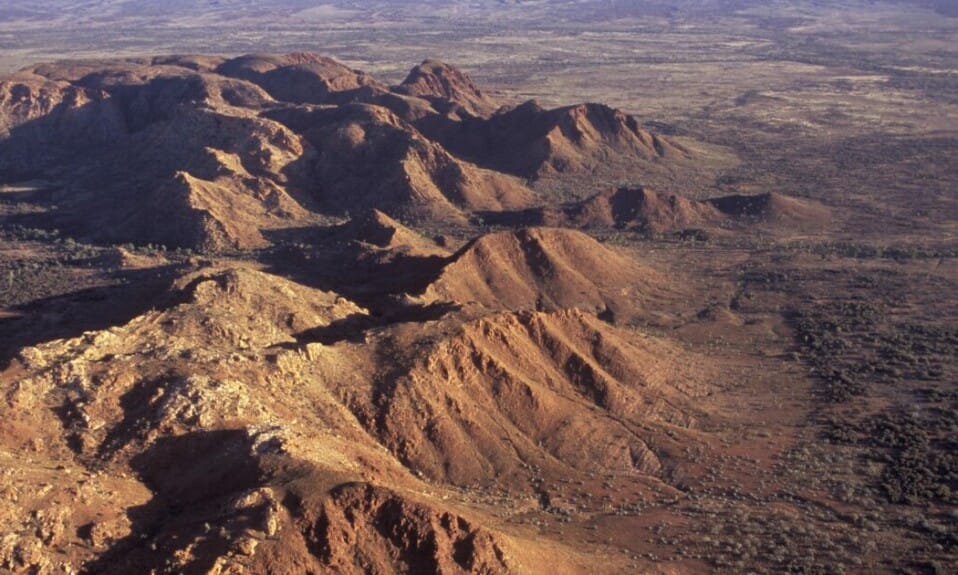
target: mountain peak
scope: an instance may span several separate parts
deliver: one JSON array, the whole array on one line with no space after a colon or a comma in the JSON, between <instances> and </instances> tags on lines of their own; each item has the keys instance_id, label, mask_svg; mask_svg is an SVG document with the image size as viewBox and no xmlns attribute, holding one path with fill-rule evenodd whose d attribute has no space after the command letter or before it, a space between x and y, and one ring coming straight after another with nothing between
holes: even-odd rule
<instances>
[{"instance_id":1,"label":"mountain peak","mask_svg":"<svg viewBox=\"0 0 958 575\"><path fill-rule=\"evenodd\" d=\"M436 59L427 59L412 69L397 91L407 95L446 100L461 107L471 115L485 117L493 113L498 107L493 101L486 97L470 77L451 65Z\"/></svg>"}]
</instances>

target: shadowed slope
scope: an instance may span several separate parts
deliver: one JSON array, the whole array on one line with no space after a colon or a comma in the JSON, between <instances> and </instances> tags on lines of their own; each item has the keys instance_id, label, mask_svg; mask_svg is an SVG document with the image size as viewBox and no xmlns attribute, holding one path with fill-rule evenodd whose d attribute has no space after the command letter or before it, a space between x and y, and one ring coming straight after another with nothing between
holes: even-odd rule
<instances>
[{"instance_id":1,"label":"shadowed slope","mask_svg":"<svg viewBox=\"0 0 958 575\"><path fill-rule=\"evenodd\" d=\"M765 193L756 195L732 195L714 199L709 202L722 212L731 216L763 221L783 223L827 223L831 218L830 212L826 207L809 200L794 198L775 193Z\"/></svg>"},{"instance_id":2,"label":"shadowed slope","mask_svg":"<svg viewBox=\"0 0 958 575\"><path fill-rule=\"evenodd\" d=\"M119 108L104 92L70 85L64 82L49 80L40 76L25 73L0 80L0 179L15 180L42 175L43 171L61 162L73 160L77 154L83 155L112 144L126 132L125 121Z\"/></svg>"},{"instance_id":3,"label":"shadowed slope","mask_svg":"<svg viewBox=\"0 0 958 575\"><path fill-rule=\"evenodd\" d=\"M452 151L486 167L532 180L564 174L586 174L612 167L630 166L632 170L639 171L656 162L687 159L689 154L685 149L665 138L641 129L634 117L600 104L584 104L546 111L533 100L511 109L499 112L488 119L472 119L426 131Z\"/></svg>"},{"instance_id":4,"label":"shadowed slope","mask_svg":"<svg viewBox=\"0 0 958 575\"><path fill-rule=\"evenodd\" d=\"M328 210L360 212L375 208L397 216L418 220L430 219L463 220L460 209L498 209L528 205L534 194L515 178L480 168L453 157L440 145L424 137L414 128L383 107L367 105L349 105L336 108L287 109L274 112L269 115L302 134L313 144L318 154L313 167L316 194Z\"/></svg>"},{"instance_id":5,"label":"shadowed slope","mask_svg":"<svg viewBox=\"0 0 958 575\"><path fill-rule=\"evenodd\" d=\"M78 168L78 175L62 193L63 220L71 227L100 240L117 241L158 242L169 246L216 250L228 248L251 248L266 245L261 230L310 220L308 213L286 189L298 176L295 165L306 151L300 138L277 123L257 118L205 110L180 109L167 121L158 122L130 136L125 146L100 155L93 164Z\"/></svg>"},{"instance_id":6,"label":"shadowed slope","mask_svg":"<svg viewBox=\"0 0 958 575\"><path fill-rule=\"evenodd\" d=\"M312 219L291 190L300 183L296 165L306 151L300 138L279 124L256 116L256 109L274 101L253 84L173 66L121 61L94 69L74 63L36 67L50 78L79 76L73 85L35 79L31 85L11 84L19 99L17 104L0 108L0 123L13 127L0 142L0 146L22 151L5 157L12 163L10 170L55 177L57 211L45 220L45 226L55 222L76 235L102 241L149 243L209 250L259 247L267 244L260 231ZM42 145L49 138L50 148L43 153L32 153L33 145Z\"/></svg>"},{"instance_id":7,"label":"shadowed slope","mask_svg":"<svg viewBox=\"0 0 958 575\"><path fill-rule=\"evenodd\" d=\"M310 53L296 53L281 56L273 55L248 55L226 61L215 69L217 73L250 81L260 86L276 99L294 103L319 104L341 104L349 102L364 101L386 92L386 87L361 71L354 70L330 58Z\"/></svg>"},{"instance_id":8,"label":"shadowed slope","mask_svg":"<svg viewBox=\"0 0 958 575\"><path fill-rule=\"evenodd\" d=\"M353 218L339 230L340 237L374 246L386 250L407 252L411 255L429 256L436 255L448 255L448 253L433 242L407 227L380 211L375 209L371 211Z\"/></svg>"},{"instance_id":9,"label":"shadowed slope","mask_svg":"<svg viewBox=\"0 0 958 575\"><path fill-rule=\"evenodd\" d=\"M831 214L826 207L811 201L769 193L751 196L735 195L703 200L692 200L673 194L664 194L645 188L619 188L598 193L584 200L553 206L547 206L511 212L484 212L479 215L488 223L513 226L553 226L583 228L612 228L657 233L694 228L717 228L733 224L770 223L785 227L806 226L816 227L830 222Z\"/></svg>"}]
</instances>

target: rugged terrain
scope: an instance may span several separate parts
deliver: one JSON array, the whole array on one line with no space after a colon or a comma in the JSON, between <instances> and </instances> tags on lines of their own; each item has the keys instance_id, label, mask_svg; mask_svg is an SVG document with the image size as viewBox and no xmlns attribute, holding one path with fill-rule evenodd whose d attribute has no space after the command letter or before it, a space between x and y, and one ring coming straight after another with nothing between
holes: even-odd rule
<instances>
[{"instance_id":1,"label":"rugged terrain","mask_svg":"<svg viewBox=\"0 0 958 575\"><path fill-rule=\"evenodd\" d=\"M61 60L55 46L72 31L42 32L55 8L67 13L74 7L0 8L0 43L16 29L18 68L0 81L0 572L23 573L950 573L958 560L958 491L957 294L953 54L946 41L956 33L947 2L759 6L751 2L639 3L374 3L362 14L343 2L310 9L293 2L181 7L201 27L184 29L166 12L108 0L81 24L92 34L116 24L155 31L136 45L117 37L114 57ZM201 34L250 33L267 21L285 31L270 42L292 48L302 31L322 21L331 40L345 22L377 41L353 44L343 61L309 51L218 56ZM425 58L406 72L390 47ZM474 23L452 41L446 26L466 15ZM157 56L172 41L203 54ZM343 62L369 61L369 74ZM455 56L461 69L433 58Z\"/></svg>"}]
</instances>

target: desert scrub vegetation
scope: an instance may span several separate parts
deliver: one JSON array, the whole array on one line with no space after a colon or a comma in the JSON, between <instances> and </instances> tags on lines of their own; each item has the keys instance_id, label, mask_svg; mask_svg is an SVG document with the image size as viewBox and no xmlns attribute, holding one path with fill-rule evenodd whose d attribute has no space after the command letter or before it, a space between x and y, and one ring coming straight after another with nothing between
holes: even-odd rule
<instances>
[{"instance_id":1,"label":"desert scrub vegetation","mask_svg":"<svg viewBox=\"0 0 958 575\"><path fill-rule=\"evenodd\" d=\"M64 294L95 285L97 282L91 282L90 274L83 275L80 271L58 259L28 260L15 260L0 261L0 307L13 307L39 300Z\"/></svg>"},{"instance_id":2,"label":"desert scrub vegetation","mask_svg":"<svg viewBox=\"0 0 958 575\"><path fill-rule=\"evenodd\" d=\"M951 505L958 503L958 443L954 439L958 430L958 393L948 383L949 366L958 355L958 328L928 323L896 322L892 313L884 305L864 300L832 302L791 310L789 316L802 357L819 383L821 398L826 404L847 406L821 421L821 438L829 443L857 448L862 458L879 464L882 472L874 479L876 490L889 503L917 506L932 503ZM852 402L854 398L867 395L893 399L877 410L868 409L866 401ZM954 546L955 542L947 537L940 545Z\"/></svg>"},{"instance_id":3,"label":"desert scrub vegetation","mask_svg":"<svg viewBox=\"0 0 958 575\"><path fill-rule=\"evenodd\" d=\"M884 259L900 261L930 259L954 258L958 256L958 247L952 246L932 246L916 244L880 245L846 241L839 241L817 242L800 241L790 242L782 248L788 251L809 253L821 256L834 256L858 259Z\"/></svg>"},{"instance_id":4,"label":"desert scrub vegetation","mask_svg":"<svg viewBox=\"0 0 958 575\"><path fill-rule=\"evenodd\" d=\"M798 507L800 513L785 513L773 509L759 510L731 501L716 501L691 511L690 516L697 519L696 524L702 526L691 533L677 532L670 537L668 526L657 526L652 528L653 533L662 534L680 550L680 556L702 559L712 565L717 573L736 573L814 575L837 575L863 569L863 557L877 548L874 541L861 526L850 525L829 509L796 501L789 502Z\"/></svg>"},{"instance_id":5,"label":"desert scrub vegetation","mask_svg":"<svg viewBox=\"0 0 958 575\"><path fill-rule=\"evenodd\" d=\"M953 401L949 408L923 409L929 414L920 416L901 409L881 411L856 421L846 418L833 418L823 423L822 438L829 443L859 448L866 459L882 465L882 471L877 480L878 491L891 504L924 505L935 502L950 505L958 504L958 443L953 439L958 431L958 411ZM949 540L949 545L954 546L958 540Z\"/></svg>"},{"instance_id":6,"label":"desert scrub vegetation","mask_svg":"<svg viewBox=\"0 0 958 575\"><path fill-rule=\"evenodd\" d=\"M887 320L889 313L880 303L861 300L838 301L788 310L786 316L795 330L796 341L802 350L801 356L812 369L812 373L820 383L822 396L828 402L839 403L864 394L870 385L878 383L900 383L905 376L918 377L939 372L938 361L929 353L932 349L917 332L906 326L894 325Z\"/></svg>"},{"instance_id":7,"label":"desert scrub vegetation","mask_svg":"<svg viewBox=\"0 0 958 575\"><path fill-rule=\"evenodd\" d=\"M958 328L924 323L894 321L892 313L881 302L860 300L836 301L790 309L786 315L795 332L796 341L801 350L799 356L806 362L819 382L823 399L832 403L840 403L867 393L869 387L880 383L904 388L905 383L944 381L947 366L958 356ZM941 392L933 386L928 393L934 395Z\"/></svg>"},{"instance_id":8,"label":"desert scrub vegetation","mask_svg":"<svg viewBox=\"0 0 958 575\"><path fill-rule=\"evenodd\" d=\"M169 262L181 262L192 256L192 252L185 250L168 251L165 247L153 245L137 246L130 244L116 247L87 244L62 235L59 231L19 226L0 226L0 307L14 307L100 285L107 281L114 284L123 279L110 275L119 265L112 256L121 248L131 255L152 256L161 256Z\"/></svg>"},{"instance_id":9,"label":"desert scrub vegetation","mask_svg":"<svg viewBox=\"0 0 958 575\"><path fill-rule=\"evenodd\" d=\"M881 485L890 502L918 505L933 501L954 505L958 503L958 454L958 443L946 441L937 446L933 446L930 441L902 449L895 450L889 457ZM950 549L958 548L958 535L952 534L946 541Z\"/></svg>"}]
</instances>

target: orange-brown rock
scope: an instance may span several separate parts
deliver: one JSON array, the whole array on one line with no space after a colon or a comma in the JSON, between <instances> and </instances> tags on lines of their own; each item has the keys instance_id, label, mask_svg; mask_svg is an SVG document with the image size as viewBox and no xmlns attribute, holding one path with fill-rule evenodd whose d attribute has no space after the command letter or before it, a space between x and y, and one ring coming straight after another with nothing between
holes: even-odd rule
<instances>
[{"instance_id":1,"label":"orange-brown rock","mask_svg":"<svg viewBox=\"0 0 958 575\"><path fill-rule=\"evenodd\" d=\"M278 123L256 117L203 110L181 109L167 121L155 123L129 136L124 147L102 153L88 164L60 195L63 212L59 216L68 227L102 241L157 243L169 246L211 250L259 247L267 244L262 231L310 220L309 213L287 189L301 177L296 166L306 151L300 138Z\"/></svg>"},{"instance_id":2,"label":"orange-brown rock","mask_svg":"<svg viewBox=\"0 0 958 575\"><path fill-rule=\"evenodd\" d=\"M659 342L621 332L582 312L506 314L472 323L422 351L396 385L386 385L376 376L370 347L347 342L325 344L301 339L301 334L367 315L367 311L331 293L310 289L247 267L201 269L181 277L159 307L123 325L26 348L0 378L7 383L0 410L0 460L28 451L37 464L6 467L0 513L12 518L14 509L30 512L2 540L0 560L10 570L62 569L63 565L84 563L95 573L136 573L144 568L231 572L240 571L291 573L325 569L351 573L539 573L552 553L564 557L569 573L582 572L582 557L556 544L522 542L479 510L459 511L460 504L421 494L426 485L409 470L450 481L488 483L504 472L516 494L526 492L525 462L541 461L552 472L580 471L590 464L655 474L662 463L625 420L682 428L694 424L694 414L674 406L704 387L698 372L679 369L675 350ZM624 437L610 444L597 442L608 430L619 430ZM590 433L596 442L562 442L563 437ZM53 486L37 495L30 492L37 484ZM473 462L460 458L467 453L484 454ZM509 439L496 426L508 421Z\"/></svg>"},{"instance_id":3,"label":"orange-brown rock","mask_svg":"<svg viewBox=\"0 0 958 575\"><path fill-rule=\"evenodd\" d=\"M598 313L614 314L616 310L629 309L633 305L625 302L659 293L666 289L663 280L657 272L606 247L582 232L556 228L529 228L513 232L501 232L484 235L468 244L453 256L440 275L425 292L426 297L438 300L477 305L490 309L539 309L552 310L576 307Z\"/></svg>"},{"instance_id":4,"label":"orange-brown rock","mask_svg":"<svg viewBox=\"0 0 958 575\"><path fill-rule=\"evenodd\" d=\"M489 223L516 226L543 226L585 228L611 228L656 233L690 229L715 229L725 226L766 222L789 226L820 226L830 221L830 213L826 207L811 201L769 193L750 196L740 195L724 196L706 200L693 200L674 194L663 194L647 188L628 188L624 187L600 192L584 200L517 211L484 212L481 217Z\"/></svg>"},{"instance_id":5,"label":"orange-brown rock","mask_svg":"<svg viewBox=\"0 0 958 575\"><path fill-rule=\"evenodd\" d=\"M487 484L498 477L501 484L522 486L526 466L541 468L544 475L556 477L577 472L638 472L652 476L660 472L664 464L643 438L649 425L693 427L697 412L688 399L708 392L711 386L702 367L687 354L656 338L617 329L592 315L575 310L550 313L529 311L494 314L464 325L414 357L407 372L374 392L369 403L358 403L354 409L402 461L434 478L461 484Z\"/></svg>"},{"instance_id":6,"label":"orange-brown rock","mask_svg":"<svg viewBox=\"0 0 958 575\"><path fill-rule=\"evenodd\" d=\"M639 172L650 163L685 159L689 154L682 146L641 128L635 118L601 104L584 104L549 110L544 109L533 100L514 108L500 111L488 119L473 119L429 132L451 150L484 166L532 180L564 174L586 174L602 170L605 164L621 164Z\"/></svg>"},{"instance_id":7,"label":"orange-brown rock","mask_svg":"<svg viewBox=\"0 0 958 575\"><path fill-rule=\"evenodd\" d=\"M434 242L400 223L379 210L375 210L355 216L342 228L342 237L389 251L402 251L414 254L427 256L436 255L448 255L448 253Z\"/></svg>"},{"instance_id":8,"label":"orange-brown rock","mask_svg":"<svg viewBox=\"0 0 958 575\"><path fill-rule=\"evenodd\" d=\"M104 92L72 85L62 81L52 81L37 75L23 73L16 76L0 79L0 178L12 180L41 176L48 169L59 163L73 160L77 154L84 158L89 151L110 146L125 133L125 122L120 110Z\"/></svg>"},{"instance_id":9,"label":"orange-brown rock","mask_svg":"<svg viewBox=\"0 0 958 575\"><path fill-rule=\"evenodd\" d=\"M244 79L260 86L278 100L296 103L321 104L336 104L367 100L386 91L386 87L361 71L352 69L330 58L310 53L297 53L280 56L272 55L248 55L226 61L215 69L219 74Z\"/></svg>"},{"instance_id":10,"label":"orange-brown rock","mask_svg":"<svg viewBox=\"0 0 958 575\"><path fill-rule=\"evenodd\" d=\"M722 212L731 216L752 220L776 222L785 224L790 223L799 223L820 225L828 222L831 218L830 211L824 206L813 201L785 196L777 193L764 193L755 195L731 195L713 199L709 202Z\"/></svg>"},{"instance_id":11,"label":"orange-brown rock","mask_svg":"<svg viewBox=\"0 0 958 575\"><path fill-rule=\"evenodd\" d=\"M426 60L419 65L413 68L403 82L394 90L398 93L426 98L438 104L440 109L453 105L462 109L473 116L486 117L492 114L498 107L497 103L486 97L471 78L459 70L443 62L436 60Z\"/></svg>"},{"instance_id":12,"label":"orange-brown rock","mask_svg":"<svg viewBox=\"0 0 958 575\"><path fill-rule=\"evenodd\" d=\"M367 75L318 54L300 53L285 55L250 55L227 60L207 55L62 62L34 66L0 85L0 175L10 181L29 177L49 181L58 209L49 219L75 236L94 240L160 244L214 251L268 246L274 229L306 227L317 220L314 211L343 215L378 209L407 221L465 224L471 211L513 211L537 204L540 198L522 181L563 174L582 176L611 165L638 169L688 155L679 147L638 127L635 119L597 103L545 111L533 103L499 111L467 75L444 63L428 60L416 67L402 84L391 91Z\"/></svg>"},{"instance_id":13,"label":"orange-brown rock","mask_svg":"<svg viewBox=\"0 0 958 575\"><path fill-rule=\"evenodd\" d=\"M492 223L523 225L586 228L611 228L657 232L687 228L714 225L727 220L727 216L707 202L691 200L674 194L662 194L646 188L618 188L598 193L584 200L555 206L548 206L513 212L488 213L483 215Z\"/></svg>"},{"instance_id":14,"label":"orange-brown rock","mask_svg":"<svg viewBox=\"0 0 958 575\"><path fill-rule=\"evenodd\" d=\"M499 209L529 205L535 195L514 177L483 169L456 158L387 109L379 106L355 104L333 108L312 108L282 111L270 115L308 138L318 152L312 170L316 187L315 194L327 209L353 213L376 209L411 220L463 220L462 210Z\"/></svg>"}]
</instances>

